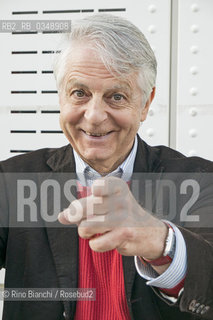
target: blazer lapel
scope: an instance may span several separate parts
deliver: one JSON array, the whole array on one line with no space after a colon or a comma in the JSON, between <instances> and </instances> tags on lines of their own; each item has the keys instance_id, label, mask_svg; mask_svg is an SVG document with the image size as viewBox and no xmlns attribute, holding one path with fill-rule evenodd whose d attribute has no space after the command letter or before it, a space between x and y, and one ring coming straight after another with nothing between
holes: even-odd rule
<instances>
[{"instance_id":1,"label":"blazer lapel","mask_svg":"<svg viewBox=\"0 0 213 320\"><path fill-rule=\"evenodd\" d=\"M154 169L159 167L160 161L158 155L158 150L149 146L138 136L138 147L137 151L134 165L133 174L137 176L137 173L149 173L154 171L156 170ZM130 312L132 318L133 320L133 316L131 308L132 306L132 293L134 282L136 275L137 271L136 270L134 261L134 257L124 256L122 258L123 263L123 267L125 287L127 302Z\"/></svg>"},{"instance_id":2,"label":"blazer lapel","mask_svg":"<svg viewBox=\"0 0 213 320\"><path fill-rule=\"evenodd\" d=\"M78 235L76 226L63 226L57 221L54 225L46 222L46 228L50 247L52 252L58 278L59 286L61 288L78 288ZM62 176L66 173L68 178L70 173L71 174L75 172L75 164L72 149L70 145L59 149L51 155L51 156L46 162L53 171L53 178L55 173L60 181L60 173ZM64 305L65 313L70 316L73 316L75 311L75 301L64 301L63 303ZM62 202L61 208L65 208L70 204L63 199ZM62 179L62 182L64 180L64 176ZM76 193L74 195L76 198Z\"/></svg>"}]
</instances>

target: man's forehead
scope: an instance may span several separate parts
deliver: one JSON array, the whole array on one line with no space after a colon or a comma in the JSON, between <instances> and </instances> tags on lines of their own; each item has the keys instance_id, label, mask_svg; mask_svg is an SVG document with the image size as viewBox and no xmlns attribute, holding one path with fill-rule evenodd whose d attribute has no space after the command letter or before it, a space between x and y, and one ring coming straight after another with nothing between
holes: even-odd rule
<instances>
[{"instance_id":1,"label":"man's forehead","mask_svg":"<svg viewBox=\"0 0 213 320\"><path fill-rule=\"evenodd\" d=\"M115 88L121 88L121 87L125 88L130 88L130 84L128 80L124 79L116 79L115 77L115 79L108 81L111 83L110 87ZM86 86L91 83L90 79L89 78L87 82L87 79L79 79L74 77L74 78L69 79L68 82L69 83L72 85L81 85Z\"/></svg>"},{"instance_id":2,"label":"man's forehead","mask_svg":"<svg viewBox=\"0 0 213 320\"><path fill-rule=\"evenodd\" d=\"M103 62L99 54L91 44L90 42L83 43L80 41L76 41L75 44L70 52L70 56L66 63L66 70L64 78L64 85L67 87L79 85L86 87L90 87L100 81L100 86L108 87L110 89L116 89L131 90L137 86L138 80L138 72L135 70L129 73L124 73L120 75L116 73L116 71L113 72L108 69Z\"/></svg>"}]
</instances>

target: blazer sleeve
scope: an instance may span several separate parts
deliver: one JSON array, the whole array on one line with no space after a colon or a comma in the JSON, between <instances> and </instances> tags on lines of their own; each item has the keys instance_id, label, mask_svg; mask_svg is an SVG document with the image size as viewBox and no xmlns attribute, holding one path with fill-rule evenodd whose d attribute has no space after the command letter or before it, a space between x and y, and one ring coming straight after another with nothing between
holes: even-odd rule
<instances>
[{"instance_id":1,"label":"blazer sleeve","mask_svg":"<svg viewBox=\"0 0 213 320\"><path fill-rule=\"evenodd\" d=\"M178 299L175 303L169 302L166 298L162 298L157 290L154 289L158 296L171 306L179 306L180 311L186 312L192 314L200 319L206 319L210 320L213 319L213 172L204 172L200 174L199 184L200 186L199 196L197 200L194 204L188 211L187 216L193 215L199 217L199 221L195 222L187 222L181 223L180 221L176 223L184 238L186 244L187 254L187 270L184 284L184 288ZM181 206L177 209L180 215Z\"/></svg>"},{"instance_id":2,"label":"blazer sleeve","mask_svg":"<svg viewBox=\"0 0 213 320\"><path fill-rule=\"evenodd\" d=\"M179 306L181 311L186 311L200 316L204 319L213 319L213 235L211 229L205 229L199 230L199 233L194 230L192 231L179 227L179 228L182 233L185 240L187 251L187 259L188 263L186 276L184 286L184 290L179 300Z\"/></svg>"}]
</instances>

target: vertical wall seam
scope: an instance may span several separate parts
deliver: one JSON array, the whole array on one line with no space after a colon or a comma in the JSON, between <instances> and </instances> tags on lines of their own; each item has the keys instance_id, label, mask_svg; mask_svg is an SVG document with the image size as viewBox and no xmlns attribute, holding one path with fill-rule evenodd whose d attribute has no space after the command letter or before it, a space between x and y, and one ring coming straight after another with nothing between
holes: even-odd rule
<instances>
[{"instance_id":1,"label":"vertical wall seam","mask_svg":"<svg viewBox=\"0 0 213 320\"><path fill-rule=\"evenodd\" d=\"M171 4L170 25L170 73L169 77L170 79L169 84L170 82L169 95L169 147L176 149L177 145L177 94L178 72L178 16L179 4L179 0L171 0Z\"/></svg>"}]
</instances>

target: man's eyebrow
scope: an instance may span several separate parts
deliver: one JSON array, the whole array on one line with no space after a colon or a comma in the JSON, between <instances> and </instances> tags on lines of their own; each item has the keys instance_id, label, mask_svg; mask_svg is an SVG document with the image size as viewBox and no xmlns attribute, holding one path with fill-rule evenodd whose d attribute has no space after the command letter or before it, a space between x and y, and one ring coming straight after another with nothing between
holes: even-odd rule
<instances>
[{"instance_id":1,"label":"man's eyebrow","mask_svg":"<svg viewBox=\"0 0 213 320\"><path fill-rule=\"evenodd\" d=\"M71 86L80 87L87 89L88 89L88 86L80 82L76 79L72 79L68 80L68 81L66 85L67 88L70 88Z\"/></svg>"},{"instance_id":2,"label":"man's eyebrow","mask_svg":"<svg viewBox=\"0 0 213 320\"><path fill-rule=\"evenodd\" d=\"M132 88L127 84L121 84L119 85L115 85L110 88L107 89L107 91L108 91L119 90L117 91L122 90L128 90L128 91Z\"/></svg>"},{"instance_id":3,"label":"man's eyebrow","mask_svg":"<svg viewBox=\"0 0 213 320\"><path fill-rule=\"evenodd\" d=\"M110 92L116 90L122 90L120 91L125 90L129 91L131 90L131 86L128 83L124 82L120 84L116 84L111 87L106 89L106 92ZM79 82L79 80L74 78L69 80L68 81L66 87L68 89L72 86L76 87L80 87L85 89L89 89L89 88L86 84Z\"/></svg>"}]
</instances>

